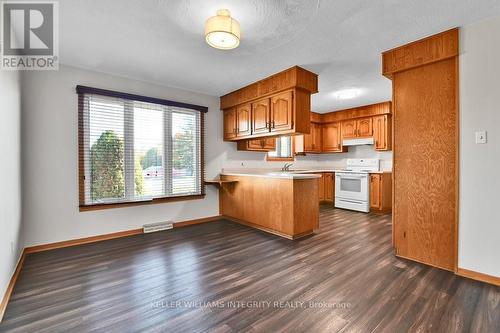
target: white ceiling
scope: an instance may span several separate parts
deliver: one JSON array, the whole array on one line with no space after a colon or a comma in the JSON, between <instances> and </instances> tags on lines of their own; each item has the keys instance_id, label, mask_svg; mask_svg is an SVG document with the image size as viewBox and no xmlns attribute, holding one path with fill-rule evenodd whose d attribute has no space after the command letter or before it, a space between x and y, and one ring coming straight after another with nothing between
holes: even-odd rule
<instances>
[{"instance_id":1,"label":"white ceiling","mask_svg":"<svg viewBox=\"0 0 500 333\"><path fill-rule=\"evenodd\" d=\"M298 65L319 74L319 93L313 96L312 111L325 112L387 100L391 97L390 81L381 76L381 52L419 38L496 15L500 15L500 1L494 0L278 0L60 0L60 59L63 64L81 67L219 96L294 65ZM231 51L222 51L211 48L205 43L203 35L204 21L219 8L228 8L241 24L242 36L240 47ZM336 100L332 93L336 90L355 87L363 90L359 96L350 100Z\"/></svg>"}]
</instances>

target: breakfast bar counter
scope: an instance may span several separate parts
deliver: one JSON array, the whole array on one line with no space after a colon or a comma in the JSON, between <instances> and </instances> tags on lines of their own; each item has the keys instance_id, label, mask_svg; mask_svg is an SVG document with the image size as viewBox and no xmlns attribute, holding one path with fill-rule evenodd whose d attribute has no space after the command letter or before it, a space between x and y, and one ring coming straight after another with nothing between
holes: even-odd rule
<instances>
[{"instance_id":1,"label":"breakfast bar counter","mask_svg":"<svg viewBox=\"0 0 500 333\"><path fill-rule=\"evenodd\" d=\"M296 174L289 172L227 171L223 171L220 176L221 181L234 181L219 188L220 213L226 218L233 221L290 239L296 239L313 233L319 226L319 204L318 197L319 175L309 174Z\"/></svg>"}]
</instances>

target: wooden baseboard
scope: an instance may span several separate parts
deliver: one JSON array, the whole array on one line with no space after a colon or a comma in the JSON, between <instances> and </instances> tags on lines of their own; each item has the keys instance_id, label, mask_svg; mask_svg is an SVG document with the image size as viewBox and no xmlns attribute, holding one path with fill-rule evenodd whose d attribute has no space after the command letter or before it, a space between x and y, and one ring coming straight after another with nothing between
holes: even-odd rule
<instances>
[{"instance_id":1,"label":"wooden baseboard","mask_svg":"<svg viewBox=\"0 0 500 333\"><path fill-rule=\"evenodd\" d=\"M461 268L457 268L456 274L460 276L487 283L492 284L498 286L500 286L500 277L490 275L465 269Z\"/></svg>"},{"instance_id":2,"label":"wooden baseboard","mask_svg":"<svg viewBox=\"0 0 500 333\"><path fill-rule=\"evenodd\" d=\"M144 229L140 228L139 229L135 229L112 233L82 238L52 243L28 247L24 249L26 254L33 253L67 247L91 243L125 237L142 234ZM184 227L186 226L209 222L220 220L221 216L217 215L217 216L184 221L174 223L174 228Z\"/></svg>"},{"instance_id":3,"label":"wooden baseboard","mask_svg":"<svg viewBox=\"0 0 500 333\"><path fill-rule=\"evenodd\" d=\"M187 226L193 225L210 222L218 221L224 218L220 215L216 215L216 216L209 217L191 220L190 220L179 222L174 223L174 228L186 227Z\"/></svg>"},{"instance_id":4,"label":"wooden baseboard","mask_svg":"<svg viewBox=\"0 0 500 333\"><path fill-rule=\"evenodd\" d=\"M19 259L15 270L11 278L4 295L0 304L0 322L1 322L5 313L7 306L8 303L12 294L14 287L19 275L23 265L26 256L26 252L24 248Z\"/></svg>"},{"instance_id":5,"label":"wooden baseboard","mask_svg":"<svg viewBox=\"0 0 500 333\"><path fill-rule=\"evenodd\" d=\"M144 233L141 227L140 229L135 229L124 231L107 234L82 238L52 243L34 246L28 247L24 249L27 254L56 249L85 244L97 242L107 240L124 237L135 235Z\"/></svg>"}]
</instances>

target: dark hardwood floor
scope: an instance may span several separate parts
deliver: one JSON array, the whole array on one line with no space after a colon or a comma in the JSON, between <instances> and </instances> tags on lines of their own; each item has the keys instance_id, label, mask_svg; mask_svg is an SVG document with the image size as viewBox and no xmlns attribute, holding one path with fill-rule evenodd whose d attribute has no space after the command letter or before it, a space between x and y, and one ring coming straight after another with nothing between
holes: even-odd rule
<instances>
[{"instance_id":1,"label":"dark hardwood floor","mask_svg":"<svg viewBox=\"0 0 500 333\"><path fill-rule=\"evenodd\" d=\"M0 328L2 332L293 332L500 332L500 288L456 276L452 273L394 257L391 245L390 216L373 215L321 207L320 231L313 236L296 241L287 240L227 221L214 222L158 233L135 236L28 255Z\"/></svg>"}]
</instances>

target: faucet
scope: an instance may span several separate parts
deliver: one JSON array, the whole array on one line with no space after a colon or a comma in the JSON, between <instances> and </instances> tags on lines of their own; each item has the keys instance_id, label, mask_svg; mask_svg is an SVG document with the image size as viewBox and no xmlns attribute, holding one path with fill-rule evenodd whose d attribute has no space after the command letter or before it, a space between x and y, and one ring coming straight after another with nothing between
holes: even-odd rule
<instances>
[{"instance_id":1,"label":"faucet","mask_svg":"<svg viewBox=\"0 0 500 333\"><path fill-rule=\"evenodd\" d=\"M290 167L294 164L292 163L284 163L286 164L282 167L281 171L285 172L286 171L290 171Z\"/></svg>"}]
</instances>

